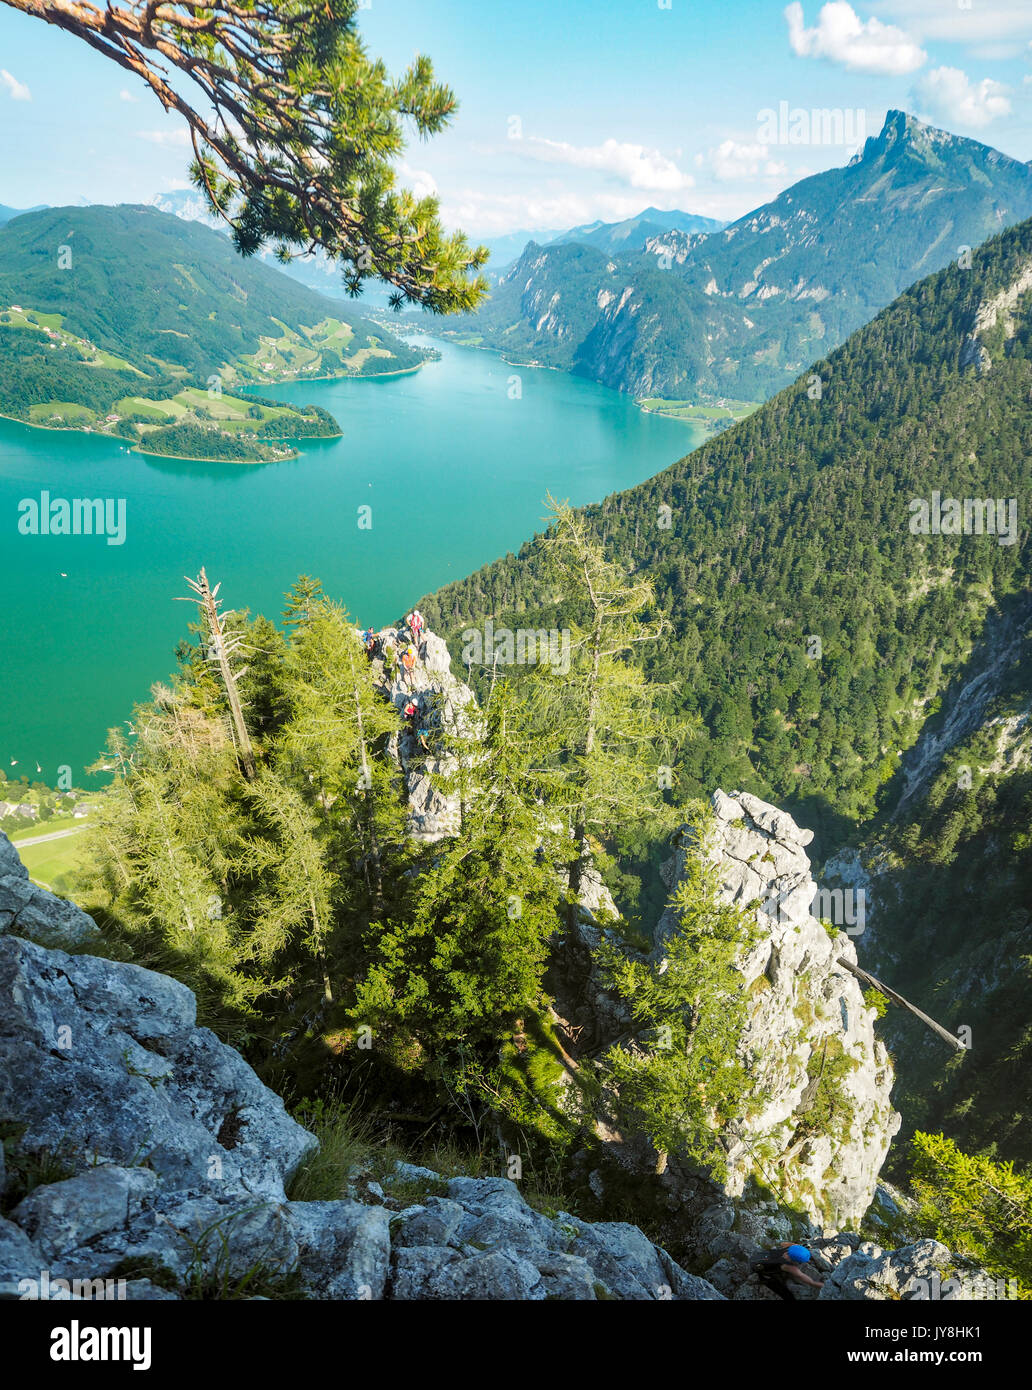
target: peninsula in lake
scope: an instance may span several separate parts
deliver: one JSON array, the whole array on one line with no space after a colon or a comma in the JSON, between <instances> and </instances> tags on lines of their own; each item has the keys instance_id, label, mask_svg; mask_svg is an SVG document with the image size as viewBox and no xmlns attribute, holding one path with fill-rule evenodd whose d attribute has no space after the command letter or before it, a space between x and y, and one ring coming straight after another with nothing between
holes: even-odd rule
<instances>
[{"instance_id":1,"label":"peninsula in lake","mask_svg":"<svg viewBox=\"0 0 1032 1390\"><path fill-rule=\"evenodd\" d=\"M81 429L120 437L145 453L167 456L257 463L293 455L292 440L339 435L336 419L315 405L284 405L255 393L253 388L324 378L388 375L416 369L434 353L407 345L382 324L256 260L242 259L226 237L204 226L139 206L44 209L20 215L0 227L0 414L42 428Z\"/></svg>"}]
</instances>

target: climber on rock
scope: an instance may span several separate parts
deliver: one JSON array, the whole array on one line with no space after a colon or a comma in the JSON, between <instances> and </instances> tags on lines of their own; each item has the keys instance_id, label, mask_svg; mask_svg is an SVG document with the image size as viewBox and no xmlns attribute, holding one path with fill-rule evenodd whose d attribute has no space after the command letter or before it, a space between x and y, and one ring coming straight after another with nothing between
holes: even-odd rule
<instances>
[{"instance_id":1,"label":"climber on rock","mask_svg":"<svg viewBox=\"0 0 1032 1390\"><path fill-rule=\"evenodd\" d=\"M401 656L401 660L406 673L411 674L416 660L417 655L416 648L410 643L405 649Z\"/></svg>"},{"instance_id":2,"label":"climber on rock","mask_svg":"<svg viewBox=\"0 0 1032 1390\"><path fill-rule=\"evenodd\" d=\"M378 640L376 632L370 627L363 635L365 650L371 659L375 654Z\"/></svg>"},{"instance_id":3,"label":"climber on rock","mask_svg":"<svg viewBox=\"0 0 1032 1390\"><path fill-rule=\"evenodd\" d=\"M406 621L412 634L413 641L418 645L421 639L421 634L425 625L425 621L422 614L418 609L414 609L407 617Z\"/></svg>"},{"instance_id":4,"label":"climber on rock","mask_svg":"<svg viewBox=\"0 0 1032 1390\"><path fill-rule=\"evenodd\" d=\"M790 1280L819 1289L823 1287L823 1282L805 1273L802 1266L811 1262L811 1251L803 1246L786 1242L762 1253L752 1261L751 1268L760 1282L784 1301L796 1301L788 1288Z\"/></svg>"}]
</instances>

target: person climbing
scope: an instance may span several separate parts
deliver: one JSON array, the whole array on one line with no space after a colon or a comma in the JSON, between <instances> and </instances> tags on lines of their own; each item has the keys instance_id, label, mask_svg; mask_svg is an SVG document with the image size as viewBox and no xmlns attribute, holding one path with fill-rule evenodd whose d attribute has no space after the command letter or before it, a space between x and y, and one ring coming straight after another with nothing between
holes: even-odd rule
<instances>
[{"instance_id":1,"label":"person climbing","mask_svg":"<svg viewBox=\"0 0 1032 1390\"><path fill-rule=\"evenodd\" d=\"M416 608L408 615L408 622L414 641L418 646L421 640L421 635L425 625L425 621L420 611Z\"/></svg>"},{"instance_id":2,"label":"person climbing","mask_svg":"<svg viewBox=\"0 0 1032 1390\"><path fill-rule=\"evenodd\" d=\"M765 1251L751 1262L752 1272L756 1273L759 1281L784 1301L795 1301L794 1295L790 1291L788 1285L790 1280L821 1289L824 1283L811 1277L803 1271L802 1266L811 1262L811 1251L802 1245L785 1242L770 1250Z\"/></svg>"},{"instance_id":3,"label":"person climbing","mask_svg":"<svg viewBox=\"0 0 1032 1390\"><path fill-rule=\"evenodd\" d=\"M365 649L371 659L375 654L378 640L377 634L371 627L363 634Z\"/></svg>"},{"instance_id":4,"label":"person climbing","mask_svg":"<svg viewBox=\"0 0 1032 1390\"><path fill-rule=\"evenodd\" d=\"M401 656L401 660L406 672L410 674L412 673L417 655L416 648L410 643L405 649Z\"/></svg>"},{"instance_id":5,"label":"person climbing","mask_svg":"<svg viewBox=\"0 0 1032 1390\"><path fill-rule=\"evenodd\" d=\"M421 727L417 729L417 738L420 746L425 752L429 753L429 738L430 730L426 727Z\"/></svg>"},{"instance_id":6,"label":"person climbing","mask_svg":"<svg viewBox=\"0 0 1032 1390\"><path fill-rule=\"evenodd\" d=\"M410 698L403 707L403 713L406 720L413 724L418 715L418 705L414 699Z\"/></svg>"}]
</instances>

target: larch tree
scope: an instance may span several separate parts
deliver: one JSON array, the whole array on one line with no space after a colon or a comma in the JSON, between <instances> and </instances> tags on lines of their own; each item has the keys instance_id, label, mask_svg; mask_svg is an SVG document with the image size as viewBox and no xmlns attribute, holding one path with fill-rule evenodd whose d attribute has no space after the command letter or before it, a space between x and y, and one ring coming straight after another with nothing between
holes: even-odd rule
<instances>
[{"instance_id":1,"label":"larch tree","mask_svg":"<svg viewBox=\"0 0 1032 1390\"><path fill-rule=\"evenodd\" d=\"M540 722L553 738L561 729L560 753L539 780L543 799L562 808L571 828L568 861L568 925L575 924L583 875L590 859L592 835L602 842L623 824L650 819L654 825L673 827L677 816L662 794L670 785L674 729L658 708L665 686L646 681L639 666L627 659L639 644L658 641L670 628L666 621L648 617L655 601L651 579L629 575L626 568L609 560L584 518L567 504L548 499L554 522L544 544L551 575L563 596L563 610L585 620L569 622L570 669L566 674L542 664L532 685L538 701Z\"/></svg>"},{"instance_id":2,"label":"larch tree","mask_svg":"<svg viewBox=\"0 0 1032 1390\"><path fill-rule=\"evenodd\" d=\"M602 1060L602 1074L613 1090L617 1112L628 1128L647 1134L658 1155L656 1172L664 1172L670 1154L704 1164L720 1176L724 1170L725 1150L720 1138L723 1128L738 1119L746 1094L755 1093L739 1049L747 1018L746 990L737 962L756 936L756 928L740 906L722 901L716 871L705 855L705 843L713 814L700 804L690 809L684 870L670 901L678 923L663 947L663 959L640 960L603 941L599 958L608 984L624 999L634 1021L634 1037L614 1044Z\"/></svg>"}]
</instances>

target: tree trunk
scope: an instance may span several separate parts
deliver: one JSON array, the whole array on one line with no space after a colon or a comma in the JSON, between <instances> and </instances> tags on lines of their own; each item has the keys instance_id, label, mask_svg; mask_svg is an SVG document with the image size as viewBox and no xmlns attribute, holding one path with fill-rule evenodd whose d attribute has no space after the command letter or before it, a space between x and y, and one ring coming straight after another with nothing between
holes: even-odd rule
<instances>
[{"instance_id":1,"label":"tree trunk","mask_svg":"<svg viewBox=\"0 0 1032 1390\"><path fill-rule=\"evenodd\" d=\"M856 977L884 994L894 1002L908 1010L957 1051L967 1051L958 1038L900 995L861 968L842 958L838 958L837 963Z\"/></svg>"},{"instance_id":2,"label":"tree trunk","mask_svg":"<svg viewBox=\"0 0 1032 1390\"><path fill-rule=\"evenodd\" d=\"M567 910L567 929L571 934L575 931L579 918L580 904L579 900L587 849L587 803L584 799L578 808L573 830L574 856L569 866L569 900ZM591 653L592 661L588 692L588 702L586 711L583 756L588 759L594 750L599 696L598 682L601 657L602 623L602 613L600 605L593 598L594 614Z\"/></svg>"}]
</instances>

